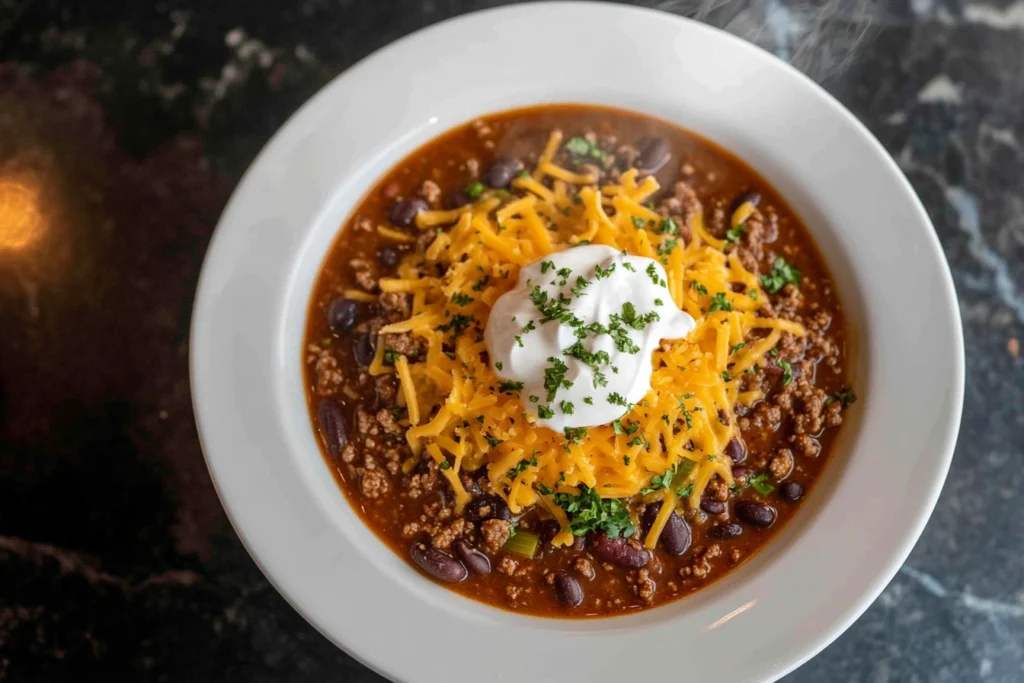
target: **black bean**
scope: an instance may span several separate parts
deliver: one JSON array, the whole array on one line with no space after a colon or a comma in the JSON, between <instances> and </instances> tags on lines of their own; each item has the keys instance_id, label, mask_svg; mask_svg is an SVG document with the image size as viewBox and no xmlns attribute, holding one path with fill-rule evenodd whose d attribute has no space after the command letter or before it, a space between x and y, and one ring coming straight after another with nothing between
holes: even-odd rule
<instances>
[{"instance_id":1,"label":"black bean","mask_svg":"<svg viewBox=\"0 0 1024 683\"><path fill-rule=\"evenodd\" d=\"M760 203L762 198L761 194L755 191L749 191L743 195L737 200L735 205L737 208L741 205L747 202L752 203L756 208Z\"/></svg>"},{"instance_id":2,"label":"black bean","mask_svg":"<svg viewBox=\"0 0 1024 683\"><path fill-rule=\"evenodd\" d=\"M485 173L483 177L484 182L489 186L496 189L500 189L507 188L513 178L520 168L519 162L515 159L504 157L499 157Z\"/></svg>"},{"instance_id":3,"label":"black bean","mask_svg":"<svg viewBox=\"0 0 1024 683\"><path fill-rule=\"evenodd\" d=\"M410 553L412 560L426 573L443 582L452 583L460 582L467 578L468 572L463 564L449 555L437 549L418 542L411 546Z\"/></svg>"},{"instance_id":4,"label":"black bean","mask_svg":"<svg viewBox=\"0 0 1024 683\"><path fill-rule=\"evenodd\" d=\"M390 215L391 222L397 226L402 227L409 227L413 225L416 215L421 211L429 210L429 206L425 200L419 197L411 197L402 200L395 204L392 209Z\"/></svg>"},{"instance_id":5,"label":"black bean","mask_svg":"<svg viewBox=\"0 0 1024 683\"><path fill-rule=\"evenodd\" d=\"M772 525L776 518L776 513L775 509L766 504L748 500L736 502L735 509L736 513L739 519L753 526L764 528Z\"/></svg>"},{"instance_id":6,"label":"black bean","mask_svg":"<svg viewBox=\"0 0 1024 683\"><path fill-rule=\"evenodd\" d=\"M636 548L629 544L624 536L612 539L602 532L591 534L589 546L594 556L601 560L623 568L641 568L647 565L652 557L652 553L645 548Z\"/></svg>"},{"instance_id":7,"label":"black bean","mask_svg":"<svg viewBox=\"0 0 1024 683\"><path fill-rule=\"evenodd\" d=\"M747 478L750 474L750 468L746 466L734 466L732 469L732 475L734 480L738 480Z\"/></svg>"},{"instance_id":8,"label":"black bean","mask_svg":"<svg viewBox=\"0 0 1024 683\"><path fill-rule=\"evenodd\" d=\"M726 504L723 502L704 497L700 503L700 508L709 514L716 515L724 513L726 509Z\"/></svg>"},{"instance_id":9,"label":"black bean","mask_svg":"<svg viewBox=\"0 0 1024 683\"><path fill-rule=\"evenodd\" d=\"M357 363L361 366L369 366L374 357L376 348L373 338L367 333L362 333L356 340L354 344L354 356Z\"/></svg>"},{"instance_id":10,"label":"black bean","mask_svg":"<svg viewBox=\"0 0 1024 683\"><path fill-rule=\"evenodd\" d=\"M555 575L553 584L556 596L560 603L567 607L574 608L578 606L582 603L584 597L584 593L580 584L575 578L564 572L559 572Z\"/></svg>"},{"instance_id":11,"label":"black bean","mask_svg":"<svg viewBox=\"0 0 1024 683\"><path fill-rule=\"evenodd\" d=\"M668 161L671 155L670 147L667 141L663 138L658 137L648 140L642 147L639 155L634 164L635 168L642 174L654 174L664 166Z\"/></svg>"},{"instance_id":12,"label":"black bean","mask_svg":"<svg viewBox=\"0 0 1024 683\"><path fill-rule=\"evenodd\" d=\"M327 319L329 328L334 332L339 333L349 332L357 321L358 305L355 301L344 298L338 298L331 302L327 310Z\"/></svg>"},{"instance_id":13,"label":"black bean","mask_svg":"<svg viewBox=\"0 0 1024 683\"><path fill-rule=\"evenodd\" d=\"M347 434L345 420L341 407L336 403L328 399L322 399L317 408L317 413L320 430L326 447L332 458L338 458L347 444Z\"/></svg>"},{"instance_id":14,"label":"black bean","mask_svg":"<svg viewBox=\"0 0 1024 683\"><path fill-rule=\"evenodd\" d=\"M502 498L496 495L486 494L475 498L465 507L464 515L469 521L477 522L492 519L511 520L511 513L508 506Z\"/></svg>"},{"instance_id":15,"label":"black bean","mask_svg":"<svg viewBox=\"0 0 1024 683\"><path fill-rule=\"evenodd\" d=\"M803 485L795 481L786 481L781 485L780 490L782 497L791 502L795 502L801 499L804 494L804 489Z\"/></svg>"},{"instance_id":16,"label":"black bean","mask_svg":"<svg viewBox=\"0 0 1024 683\"><path fill-rule=\"evenodd\" d=\"M719 540L734 538L739 536L743 533L743 529L739 524L733 523L729 523L712 527L707 534L708 538Z\"/></svg>"},{"instance_id":17,"label":"black bean","mask_svg":"<svg viewBox=\"0 0 1024 683\"><path fill-rule=\"evenodd\" d=\"M747 454L744 444L738 438L732 438L727 444L724 450L725 454L729 456L734 464L739 464L745 461Z\"/></svg>"},{"instance_id":18,"label":"black bean","mask_svg":"<svg viewBox=\"0 0 1024 683\"><path fill-rule=\"evenodd\" d=\"M447 195L445 202L446 208L451 209L459 208L466 205L470 204L472 201L468 194L461 190L457 190Z\"/></svg>"},{"instance_id":19,"label":"black bean","mask_svg":"<svg viewBox=\"0 0 1024 683\"><path fill-rule=\"evenodd\" d=\"M555 520L544 520L539 523L536 528L536 531L542 544L550 544L561 529L560 524Z\"/></svg>"},{"instance_id":20,"label":"black bean","mask_svg":"<svg viewBox=\"0 0 1024 683\"><path fill-rule=\"evenodd\" d=\"M385 269L393 269L398 263L400 259L400 255L397 249L390 245L385 245L378 250L377 255L378 261Z\"/></svg>"},{"instance_id":21,"label":"black bean","mask_svg":"<svg viewBox=\"0 0 1024 683\"><path fill-rule=\"evenodd\" d=\"M491 571L491 564L488 556L463 539L457 539L453 544L453 548L456 554L467 568L474 573L479 574L489 574Z\"/></svg>"}]
</instances>

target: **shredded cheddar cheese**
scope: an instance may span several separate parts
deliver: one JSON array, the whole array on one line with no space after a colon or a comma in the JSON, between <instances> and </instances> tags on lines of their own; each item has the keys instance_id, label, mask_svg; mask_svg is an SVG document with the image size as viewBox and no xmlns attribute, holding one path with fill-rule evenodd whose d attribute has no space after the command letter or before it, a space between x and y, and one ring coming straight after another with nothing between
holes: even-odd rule
<instances>
[{"instance_id":1,"label":"shredded cheddar cheese","mask_svg":"<svg viewBox=\"0 0 1024 683\"><path fill-rule=\"evenodd\" d=\"M427 352L412 359L399 355L392 366L384 364L384 344L379 342L369 373L396 372L409 418L406 438L415 456L427 452L453 487L458 511L470 500L458 473L486 466L490 481L515 514L539 504L563 527L555 543L570 543L569 518L554 500L557 492L573 493L584 485L607 499L642 495L647 502L663 501L662 508L644 543L652 548L677 504L696 508L708 483L715 475L732 485L731 463L723 449L737 433L735 407L760 400L760 391L741 391L741 374L763 361L785 333L803 336L806 331L794 322L758 315L765 297L757 278L705 230L700 214L691 218L687 242L676 225L644 204L660 188L652 175L640 179L635 169L622 174L616 183L598 187L595 178L554 165L562 134L553 133L533 172L516 177L511 185L526 196L511 198L487 191L471 206L448 211L423 211L415 218L418 229L438 232L430 247L405 256L395 277L381 280L381 290L412 295L411 317L383 328L381 334L408 333L422 340ZM505 389L489 365L482 333L494 301L515 286L521 266L581 243L596 243L661 261L667 275L667 291L676 306L693 316L697 328L684 340L665 342L652 354L653 371L650 392L617 422L589 428L571 438L536 424L517 392Z\"/></svg>"}]
</instances>

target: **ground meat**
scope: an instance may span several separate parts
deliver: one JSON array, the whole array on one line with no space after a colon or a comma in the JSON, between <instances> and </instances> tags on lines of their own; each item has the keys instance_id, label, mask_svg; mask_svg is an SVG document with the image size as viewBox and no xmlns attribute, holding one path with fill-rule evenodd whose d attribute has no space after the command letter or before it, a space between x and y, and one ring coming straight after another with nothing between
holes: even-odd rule
<instances>
[{"instance_id":1,"label":"ground meat","mask_svg":"<svg viewBox=\"0 0 1024 683\"><path fill-rule=\"evenodd\" d=\"M472 178L475 179L479 176L480 166L479 161L474 158L470 158L465 162L466 168Z\"/></svg>"},{"instance_id":2,"label":"ground meat","mask_svg":"<svg viewBox=\"0 0 1024 683\"><path fill-rule=\"evenodd\" d=\"M713 479L709 481L705 489L705 495L715 501L724 502L728 500L730 493L728 484L716 475Z\"/></svg>"},{"instance_id":3,"label":"ground meat","mask_svg":"<svg viewBox=\"0 0 1024 683\"><path fill-rule=\"evenodd\" d=\"M592 564L588 558L582 556L578 556L573 561L572 566L575 571L589 580L594 579L596 573Z\"/></svg>"},{"instance_id":4,"label":"ground meat","mask_svg":"<svg viewBox=\"0 0 1024 683\"><path fill-rule=\"evenodd\" d=\"M797 360L804 355L805 345L804 339L796 336L788 332L784 332L781 337L778 346L779 356L792 362Z\"/></svg>"},{"instance_id":5,"label":"ground meat","mask_svg":"<svg viewBox=\"0 0 1024 683\"><path fill-rule=\"evenodd\" d=\"M773 298L773 305L775 308L776 316L788 319L797 319L798 311L804 306L804 299L801 291L796 285L788 284Z\"/></svg>"},{"instance_id":6,"label":"ground meat","mask_svg":"<svg viewBox=\"0 0 1024 683\"><path fill-rule=\"evenodd\" d=\"M426 471L413 474L408 479L406 495L411 499L416 499L435 490L439 483L438 472L436 464L432 461L420 461L425 463Z\"/></svg>"},{"instance_id":7,"label":"ground meat","mask_svg":"<svg viewBox=\"0 0 1024 683\"><path fill-rule=\"evenodd\" d=\"M702 204L689 184L683 181L679 181L674 185L673 195L664 199L658 207L659 214L673 217L679 225L679 233L683 240L687 242L691 239L691 224L703 211Z\"/></svg>"},{"instance_id":8,"label":"ground meat","mask_svg":"<svg viewBox=\"0 0 1024 683\"><path fill-rule=\"evenodd\" d=\"M642 569L637 572L636 582L634 585L634 593L646 603L650 604L653 600L656 590L656 582L651 578L648 569Z\"/></svg>"},{"instance_id":9,"label":"ground meat","mask_svg":"<svg viewBox=\"0 0 1024 683\"><path fill-rule=\"evenodd\" d=\"M375 435L379 433L377 422L374 416L361 408L357 409L357 429L360 434L367 435Z\"/></svg>"},{"instance_id":10,"label":"ground meat","mask_svg":"<svg viewBox=\"0 0 1024 683\"><path fill-rule=\"evenodd\" d=\"M367 469L362 474L360 478L360 489L363 495L368 498L374 499L387 494L390 489L390 484L387 477L382 471L375 469Z\"/></svg>"},{"instance_id":11,"label":"ground meat","mask_svg":"<svg viewBox=\"0 0 1024 683\"><path fill-rule=\"evenodd\" d=\"M488 519L481 524L480 532L487 550L492 553L497 552L508 540L511 534L511 524L508 520Z\"/></svg>"},{"instance_id":12,"label":"ground meat","mask_svg":"<svg viewBox=\"0 0 1024 683\"><path fill-rule=\"evenodd\" d=\"M781 421L782 417L782 413L780 407L776 404L765 401L757 405L753 412L750 424L754 429L759 430L771 429Z\"/></svg>"},{"instance_id":13,"label":"ground meat","mask_svg":"<svg viewBox=\"0 0 1024 683\"><path fill-rule=\"evenodd\" d=\"M373 266L370 262L364 259L353 259L349 261L349 266L353 274L354 280L360 287L369 292L377 291L378 283Z\"/></svg>"},{"instance_id":14,"label":"ground meat","mask_svg":"<svg viewBox=\"0 0 1024 683\"><path fill-rule=\"evenodd\" d=\"M497 567L497 571L508 576L512 576L518 567L518 562L510 557L506 556L501 558Z\"/></svg>"},{"instance_id":15,"label":"ground meat","mask_svg":"<svg viewBox=\"0 0 1024 683\"><path fill-rule=\"evenodd\" d=\"M350 464L355 460L357 453L355 448L353 444L349 443L345 447L342 451L341 456L343 462Z\"/></svg>"},{"instance_id":16,"label":"ground meat","mask_svg":"<svg viewBox=\"0 0 1024 683\"><path fill-rule=\"evenodd\" d=\"M416 248L418 253L422 253L427 250L436 238L438 233L432 230L426 230L419 235L416 239Z\"/></svg>"},{"instance_id":17,"label":"ground meat","mask_svg":"<svg viewBox=\"0 0 1024 683\"><path fill-rule=\"evenodd\" d=\"M755 268L747 268L752 272L757 273L757 264L764 261L765 255L765 245L774 242L779 234L775 215L766 216L756 209L743 224L743 229L740 234L737 250L738 254L745 267L749 260L753 262Z\"/></svg>"},{"instance_id":18,"label":"ground meat","mask_svg":"<svg viewBox=\"0 0 1024 683\"><path fill-rule=\"evenodd\" d=\"M789 440L794 449L802 455L806 457L816 457L820 451L820 445L816 439L810 436L804 434L802 435L792 435Z\"/></svg>"},{"instance_id":19,"label":"ground meat","mask_svg":"<svg viewBox=\"0 0 1024 683\"><path fill-rule=\"evenodd\" d=\"M367 217L359 217L355 222L355 229L359 231L366 232L373 232L373 221Z\"/></svg>"},{"instance_id":20,"label":"ground meat","mask_svg":"<svg viewBox=\"0 0 1024 683\"><path fill-rule=\"evenodd\" d=\"M616 151L616 157L618 161L621 161L620 167L626 169L631 168L639 155L639 149L632 145L627 144L619 147Z\"/></svg>"},{"instance_id":21,"label":"ground meat","mask_svg":"<svg viewBox=\"0 0 1024 683\"><path fill-rule=\"evenodd\" d=\"M375 388L378 404L382 405L391 406L395 404L398 388L398 382L393 374L386 374L374 377Z\"/></svg>"},{"instance_id":22,"label":"ground meat","mask_svg":"<svg viewBox=\"0 0 1024 683\"><path fill-rule=\"evenodd\" d=\"M771 459L769 463L769 472L776 481L781 481L787 477L791 473L794 463L793 453L790 449L782 448Z\"/></svg>"},{"instance_id":23,"label":"ground meat","mask_svg":"<svg viewBox=\"0 0 1024 683\"><path fill-rule=\"evenodd\" d=\"M523 590L521 587L513 585L507 585L505 589L506 595L510 602L514 602L522 594Z\"/></svg>"},{"instance_id":24,"label":"ground meat","mask_svg":"<svg viewBox=\"0 0 1024 683\"><path fill-rule=\"evenodd\" d=\"M450 548L452 543L466 532L469 525L461 516L431 535L432 545L436 548L446 551Z\"/></svg>"},{"instance_id":25,"label":"ground meat","mask_svg":"<svg viewBox=\"0 0 1024 683\"><path fill-rule=\"evenodd\" d=\"M703 579L707 577L711 570L711 560L721 556L722 552L721 548L719 544L714 544L710 546L698 548L694 551L694 560L691 565L680 570L680 575L685 578L692 576L699 579Z\"/></svg>"},{"instance_id":26,"label":"ground meat","mask_svg":"<svg viewBox=\"0 0 1024 683\"><path fill-rule=\"evenodd\" d=\"M420 194L432 206L436 205L441 196L441 189L433 180L427 180L423 183Z\"/></svg>"},{"instance_id":27,"label":"ground meat","mask_svg":"<svg viewBox=\"0 0 1024 683\"><path fill-rule=\"evenodd\" d=\"M394 415L390 409L382 409L377 412L375 417L378 423L386 433L395 434L401 433L402 429Z\"/></svg>"},{"instance_id":28,"label":"ground meat","mask_svg":"<svg viewBox=\"0 0 1024 683\"><path fill-rule=\"evenodd\" d=\"M418 357L423 351L422 340L413 337L411 333L403 332L383 335L382 343L385 349L394 351L412 358Z\"/></svg>"},{"instance_id":29,"label":"ground meat","mask_svg":"<svg viewBox=\"0 0 1024 683\"><path fill-rule=\"evenodd\" d=\"M404 293L396 292L387 292L380 295L379 300L381 307L386 313L393 314L396 320L405 319L409 317L411 309L410 304L409 295Z\"/></svg>"},{"instance_id":30,"label":"ground meat","mask_svg":"<svg viewBox=\"0 0 1024 683\"><path fill-rule=\"evenodd\" d=\"M314 364L314 374L316 378L316 394L321 395L327 395L335 392L340 386L345 378L338 368L338 362L329 349L322 348L312 343L308 348L309 355L306 361Z\"/></svg>"}]
</instances>

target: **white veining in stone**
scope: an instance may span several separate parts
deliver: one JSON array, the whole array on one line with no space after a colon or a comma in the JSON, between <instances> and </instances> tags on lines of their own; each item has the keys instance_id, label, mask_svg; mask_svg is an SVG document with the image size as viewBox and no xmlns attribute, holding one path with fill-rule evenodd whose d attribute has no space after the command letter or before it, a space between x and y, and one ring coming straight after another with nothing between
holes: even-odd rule
<instances>
[{"instance_id":1,"label":"white veining in stone","mask_svg":"<svg viewBox=\"0 0 1024 683\"><path fill-rule=\"evenodd\" d=\"M937 103L958 104L962 104L962 95L960 87L953 82L947 74L939 74L926 84L917 94L917 101L924 103Z\"/></svg>"},{"instance_id":2,"label":"white veining in stone","mask_svg":"<svg viewBox=\"0 0 1024 683\"><path fill-rule=\"evenodd\" d=\"M1002 9L985 4L977 3L966 5L963 10L964 18L969 22L981 24L1000 30L1024 30L1024 0L1019 0Z\"/></svg>"}]
</instances>

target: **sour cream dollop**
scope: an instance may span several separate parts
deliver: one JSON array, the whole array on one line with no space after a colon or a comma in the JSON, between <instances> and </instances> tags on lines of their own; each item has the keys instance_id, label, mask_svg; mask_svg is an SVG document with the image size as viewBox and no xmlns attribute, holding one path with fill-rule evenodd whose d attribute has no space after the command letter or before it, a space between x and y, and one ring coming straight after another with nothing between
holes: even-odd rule
<instances>
[{"instance_id":1,"label":"sour cream dollop","mask_svg":"<svg viewBox=\"0 0 1024 683\"><path fill-rule=\"evenodd\" d=\"M696 327L694 319L675 305L666 286L666 272L655 259L626 255L605 245L585 245L555 253L522 268L515 288L499 297L491 311L484 336L493 369L502 380L501 391L518 393L528 412L537 417L538 423L557 431L607 424L621 417L649 392L652 373L651 355L663 339L682 339Z\"/></svg>"}]
</instances>

